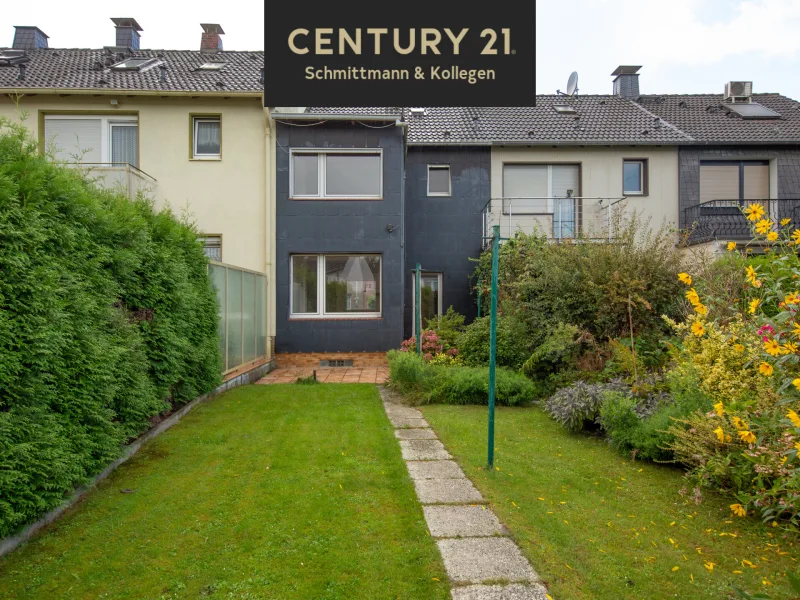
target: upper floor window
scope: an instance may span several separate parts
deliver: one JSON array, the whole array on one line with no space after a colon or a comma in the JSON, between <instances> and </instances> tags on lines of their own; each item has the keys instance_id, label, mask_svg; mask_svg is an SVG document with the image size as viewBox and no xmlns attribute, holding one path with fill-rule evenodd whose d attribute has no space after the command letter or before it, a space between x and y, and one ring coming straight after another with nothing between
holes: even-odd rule
<instances>
[{"instance_id":1,"label":"upper floor window","mask_svg":"<svg viewBox=\"0 0 800 600\"><path fill-rule=\"evenodd\" d=\"M290 194L291 198L316 199L382 199L382 150L315 150L293 149L290 152Z\"/></svg>"},{"instance_id":2,"label":"upper floor window","mask_svg":"<svg viewBox=\"0 0 800 600\"><path fill-rule=\"evenodd\" d=\"M578 228L576 216L577 203L576 198L579 194L580 178L580 164L504 164L503 169L503 213L518 218L526 215L535 217L526 221L546 231L549 237L558 238L573 238Z\"/></svg>"},{"instance_id":3,"label":"upper floor window","mask_svg":"<svg viewBox=\"0 0 800 600\"><path fill-rule=\"evenodd\" d=\"M769 173L769 160L757 160L753 161L700 161L700 203L714 200L751 200L766 199L770 197Z\"/></svg>"},{"instance_id":4,"label":"upper floor window","mask_svg":"<svg viewBox=\"0 0 800 600\"><path fill-rule=\"evenodd\" d=\"M45 115L45 136L46 149L52 153L55 159L72 163L95 164L127 164L139 167L138 150L138 120L136 116L116 115L59 115Z\"/></svg>"},{"instance_id":5,"label":"upper floor window","mask_svg":"<svg viewBox=\"0 0 800 600\"><path fill-rule=\"evenodd\" d=\"M193 129L192 140L192 158L197 159L210 159L212 160L221 158L221 116L192 116L192 123Z\"/></svg>"},{"instance_id":6,"label":"upper floor window","mask_svg":"<svg viewBox=\"0 0 800 600\"><path fill-rule=\"evenodd\" d=\"M451 196L451 173L449 165L428 165L428 196Z\"/></svg>"},{"instance_id":7,"label":"upper floor window","mask_svg":"<svg viewBox=\"0 0 800 600\"><path fill-rule=\"evenodd\" d=\"M647 159L627 159L623 161L623 195L647 195L647 185L648 181L647 166Z\"/></svg>"}]
</instances>

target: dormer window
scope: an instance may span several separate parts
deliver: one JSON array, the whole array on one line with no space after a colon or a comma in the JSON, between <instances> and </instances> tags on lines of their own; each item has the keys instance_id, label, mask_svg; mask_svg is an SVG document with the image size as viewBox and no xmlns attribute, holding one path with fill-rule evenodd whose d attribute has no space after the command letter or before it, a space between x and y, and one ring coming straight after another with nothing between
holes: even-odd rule
<instances>
[{"instance_id":1,"label":"dormer window","mask_svg":"<svg viewBox=\"0 0 800 600\"><path fill-rule=\"evenodd\" d=\"M129 58L111 66L111 70L122 71L142 71L151 68L160 62L157 58Z\"/></svg>"},{"instance_id":2,"label":"dormer window","mask_svg":"<svg viewBox=\"0 0 800 600\"><path fill-rule=\"evenodd\" d=\"M228 64L224 62L211 62L207 62L197 68L197 70L204 71L220 71L224 69Z\"/></svg>"}]
</instances>

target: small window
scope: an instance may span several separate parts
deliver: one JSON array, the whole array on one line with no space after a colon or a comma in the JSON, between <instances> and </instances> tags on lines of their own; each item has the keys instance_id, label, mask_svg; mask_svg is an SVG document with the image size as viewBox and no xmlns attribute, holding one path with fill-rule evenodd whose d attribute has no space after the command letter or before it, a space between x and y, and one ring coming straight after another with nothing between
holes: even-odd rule
<instances>
[{"instance_id":1,"label":"small window","mask_svg":"<svg viewBox=\"0 0 800 600\"><path fill-rule=\"evenodd\" d=\"M366 151L342 151L312 152L292 150L290 166L290 194L292 198L313 199L335 199L339 198L372 199L382 199L382 154L380 150Z\"/></svg>"},{"instance_id":2,"label":"small window","mask_svg":"<svg viewBox=\"0 0 800 600\"><path fill-rule=\"evenodd\" d=\"M636 160L623 160L623 194L628 195L647 195L647 160L638 159Z\"/></svg>"},{"instance_id":3,"label":"small window","mask_svg":"<svg viewBox=\"0 0 800 600\"><path fill-rule=\"evenodd\" d=\"M428 196L451 196L451 188L450 165L428 165Z\"/></svg>"},{"instance_id":4,"label":"small window","mask_svg":"<svg viewBox=\"0 0 800 600\"><path fill-rule=\"evenodd\" d=\"M154 58L130 58L112 66L111 69L116 70L127 70L140 71L146 68L149 68L161 62Z\"/></svg>"},{"instance_id":5,"label":"small window","mask_svg":"<svg viewBox=\"0 0 800 600\"><path fill-rule=\"evenodd\" d=\"M220 117L193 117L193 158L198 159L221 159L221 121Z\"/></svg>"},{"instance_id":6,"label":"small window","mask_svg":"<svg viewBox=\"0 0 800 600\"><path fill-rule=\"evenodd\" d=\"M557 113L562 114L576 114L576 110L574 107L567 105L554 105L553 107Z\"/></svg>"},{"instance_id":7,"label":"small window","mask_svg":"<svg viewBox=\"0 0 800 600\"><path fill-rule=\"evenodd\" d=\"M204 236L199 236L198 239L203 245L205 255L211 260L219 262L222 262L221 243L222 245L221 235L206 235Z\"/></svg>"},{"instance_id":8,"label":"small window","mask_svg":"<svg viewBox=\"0 0 800 600\"><path fill-rule=\"evenodd\" d=\"M291 316L298 318L347 317L380 317L381 309L381 255L336 255L292 255L291 260L291 286L290 296Z\"/></svg>"}]
</instances>

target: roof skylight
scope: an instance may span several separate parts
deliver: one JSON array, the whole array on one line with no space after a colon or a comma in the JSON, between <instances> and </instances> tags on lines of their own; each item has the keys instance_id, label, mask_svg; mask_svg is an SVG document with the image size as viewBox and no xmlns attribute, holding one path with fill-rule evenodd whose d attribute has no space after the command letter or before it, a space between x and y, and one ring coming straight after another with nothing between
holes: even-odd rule
<instances>
[{"instance_id":1,"label":"roof skylight","mask_svg":"<svg viewBox=\"0 0 800 600\"><path fill-rule=\"evenodd\" d=\"M777 119L782 118L780 114L755 102L748 103L740 103L722 104L726 109L738 115L743 119Z\"/></svg>"},{"instance_id":2,"label":"roof skylight","mask_svg":"<svg viewBox=\"0 0 800 600\"><path fill-rule=\"evenodd\" d=\"M119 71L140 71L147 67L154 66L158 59L154 58L129 58L112 66L111 69Z\"/></svg>"},{"instance_id":3,"label":"roof skylight","mask_svg":"<svg viewBox=\"0 0 800 600\"><path fill-rule=\"evenodd\" d=\"M227 63L218 61L212 61L202 64L204 65L199 66L197 70L214 71L219 71L223 69L227 66Z\"/></svg>"},{"instance_id":4,"label":"roof skylight","mask_svg":"<svg viewBox=\"0 0 800 600\"><path fill-rule=\"evenodd\" d=\"M567 105L553 105L553 108L560 114L576 114L576 110L574 107Z\"/></svg>"}]
</instances>

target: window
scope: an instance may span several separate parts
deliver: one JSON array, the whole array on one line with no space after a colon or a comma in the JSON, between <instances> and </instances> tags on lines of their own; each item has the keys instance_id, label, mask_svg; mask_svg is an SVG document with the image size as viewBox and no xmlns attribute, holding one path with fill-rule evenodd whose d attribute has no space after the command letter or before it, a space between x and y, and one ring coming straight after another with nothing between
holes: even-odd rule
<instances>
[{"instance_id":1,"label":"window","mask_svg":"<svg viewBox=\"0 0 800 600\"><path fill-rule=\"evenodd\" d=\"M219 262L222 262L221 243L222 245L221 235L204 235L197 238L203 243L205 255L211 260Z\"/></svg>"},{"instance_id":2,"label":"window","mask_svg":"<svg viewBox=\"0 0 800 600\"><path fill-rule=\"evenodd\" d=\"M141 71L146 70L162 62L154 58L131 58L111 66L112 70L135 71Z\"/></svg>"},{"instance_id":3,"label":"window","mask_svg":"<svg viewBox=\"0 0 800 600\"><path fill-rule=\"evenodd\" d=\"M195 159L217 160L221 158L221 117L217 116L192 116L193 130L192 158Z\"/></svg>"},{"instance_id":4,"label":"window","mask_svg":"<svg viewBox=\"0 0 800 600\"><path fill-rule=\"evenodd\" d=\"M221 71L226 67L227 63L223 62L207 62L199 66L197 70L214 71Z\"/></svg>"},{"instance_id":5,"label":"window","mask_svg":"<svg viewBox=\"0 0 800 600\"><path fill-rule=\"evenodd\" d=\"M87 164L126 163L138 168L138 121L136 116L112 115L107 116L61 115L46 115L45 120L45 141L48 149L52 149L56 160Z\"/></svg>"},{"instance_id":6,"label":"window","mask_svg":"<svg viewBox=\"0 0 800 600\"><path fill-rule=\"evenodd\" d=\"M574 107L567 105L553 105L553 107L557 113L562 114L576 114L576 110Z\"/></svg>"},{"instance_id":7,"label":"window","mask_svg":"<svg viewBox=\"0 0 800 600\"><path fill-rule=\"evenodd\" d=\"M428 196L451 196L451 174L449 165L428 165Z\"/></svg>"},{"instance_id":8,"label":"window","mask_svg":"<svg viewBox=\"0 0 800 600\"><path fill-rule=\"evenodd\" d=\"M700 203L716 200L755 200L766 199L770 198L769 171L769 161L762 160L758 161L700 161Z\"/></svg>"},{"instance_id":9,"label":"window","mask_svg":"<svg viewBox=\"0 0 800 600\"><path fill-rule=\"evenodd\" d=\"M382 199L382 150L352 151L346 150L324 151L306 151L293 149L290 153L290 197L295 198L311 199L315 198L324 199L348 198L361 199Z\"/></svg>"},{"instance_id":10,"label":"window","mask_svg":"<svg viewBox=\"0 0 800 600\"><path fill-rule=\"evenodd\" d=\"M291 289L290 296L291 316L297 318L343 317L350 318L381 316L381 255L355 255L333 254L331 255L292 255L291 260Z\"/></svg>"},{"instance_id":11,"label":"window","mask_svg":"<svg viewBox=\"0 0 800 600\"><path fill-rule=\"evenodd\" d=\"M623 161L623 195L647 195L648 191L647 188L648 178L647 159L627 159Z\"/></svg>"},{"instance_id":12,"label":"window","mask_svg":"<svg viewBox=\"0 0 800 600\"><path fill-rule=\"evenodd\" d=\"M421 286L420 292L421 320L421 324L424 329L430 321L438 317L442 314L442 273L425 273L420 276ZM416 315L416 294L413 292L412 305Z\"/></svg>"},{"instance_id":13,"label":"window","mask_svg":"<svg viewBox=\"0 0 800 600\"><path fill-rule=\"evenodd\" d=\"M574 237L576 229L576 198L579 194L580 174L580 165L574 164L505 164L503 170L503 214L514 216L527 215L552 215L552 230L554 238Z\"/></svg>"}]
</instances>

